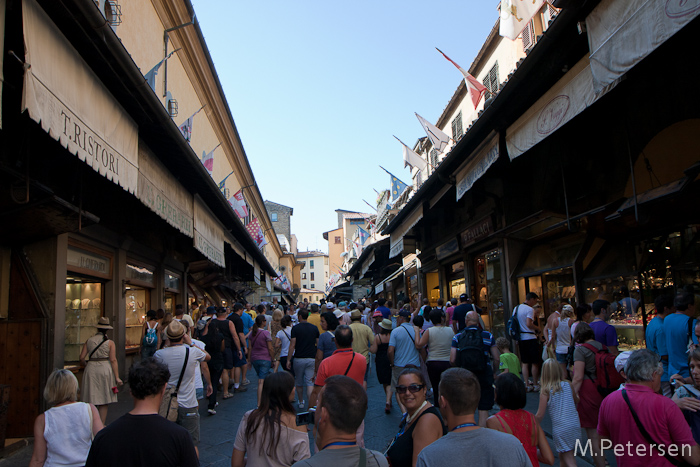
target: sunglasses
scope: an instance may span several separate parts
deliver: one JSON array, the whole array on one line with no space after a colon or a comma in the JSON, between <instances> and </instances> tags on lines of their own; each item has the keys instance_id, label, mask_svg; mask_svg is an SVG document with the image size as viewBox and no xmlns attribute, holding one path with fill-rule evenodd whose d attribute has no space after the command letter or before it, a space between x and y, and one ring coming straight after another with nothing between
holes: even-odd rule
<instances>
[{"instance_id":1,"label":"sunglasses","mask_svg":"<svg viewBox=\"0 0 700 467\"><path fill-rule=\"evenodd\" d=\"M418 392L424 388L424 385L416 384L412 384L408 386L396 386L395 389L397 394L405 394L407 390L414 394Z\"/></svg>"}]
</instances>

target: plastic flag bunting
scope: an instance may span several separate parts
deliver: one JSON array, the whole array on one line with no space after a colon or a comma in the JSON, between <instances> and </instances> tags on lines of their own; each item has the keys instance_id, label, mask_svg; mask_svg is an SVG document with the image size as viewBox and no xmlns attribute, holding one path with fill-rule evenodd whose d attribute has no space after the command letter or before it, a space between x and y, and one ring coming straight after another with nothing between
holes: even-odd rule
<instances>
[{"instance_id":1,"label":"plastic flag bunting","mask_svg":"<svg viewBox=\"0 0 700 467\"><path fill-rule=\"evenodd\" d=\"M442 131L434 125L429 122L419 115L420 114L415 113L416 116L424 129L434 148L439 152L443 152L444 148L448 145L450 138Z\"/></svg>"},{"instance_id":2,"label":"plastic flag bunting","mask_svg":"<svg viewBox=\"0 0 700 467\"><path fill-rule=\"evenodd\" d=\"M407 166L418 169L420 171L424 170L427 166L428 162L416 153L399 139L395 135L394 137L403 145L403 152L404 168Z\"/></svg>"},{"instance_id":3,"label":"plastic flag bunting","mask_svg":"<svg viewBox=\"0 0 700 467\"><path fill-rule=\"evenodd\" d=\"M544 0L502 0L500 11L500 19L499 34L512 40L516 40L525 27L540 9L544 3Z\"/></svg>"},{"instance_id":4,"label":"plastic flag bunting","mask_svg":"<svg viewBox=\"0 0 700 467\"><path fill-rule=\"evenodd\" d=\"M452 60L438 48L436 48L441 54L457 68L464 76L468 94L470 95L475 109L477 108L479 102L487 90L485 86L474 78L472 75L460 67L457 63Z\"/></svg>"},{"instance_id":5,"label":"plastic flag bunting","mask_svg":"<svg viewBox=\"0 0 700 467\"><path fill-rule=\"evenodd\" d=\"M239 217L243 218L248 216L249 214L248 208L243 194L241 189L232 196L228 201L231 206Z\"/></svg>"}]
</instances>

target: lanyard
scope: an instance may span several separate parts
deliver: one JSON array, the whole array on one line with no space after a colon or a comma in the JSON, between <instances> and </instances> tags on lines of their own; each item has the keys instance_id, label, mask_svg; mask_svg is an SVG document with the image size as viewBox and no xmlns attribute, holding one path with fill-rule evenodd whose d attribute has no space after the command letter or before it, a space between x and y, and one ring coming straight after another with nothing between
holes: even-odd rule
<instances>
[{"instance_id":1,"label":"lanyard","mask_svg":"<svg viewBox=\"0 0 700 467\"><path fill-rule=\"evenodd\" d=\"M323 450L331 446L352 446L358 444L355 442L333 442L324 446L322 449Z\"/></svg>"},{"instance_id":2,"label":"lanyard","mask_svg":"<svg viewBox=\"0 0 700 467\"><path fill-rule=\"evenodd\" d=\"M454 431L463 428L467 427L471 427L478 426L474 423L463 423L465 424L461 424L452 429L451 431Z\"/></svg>"}]
</instances>

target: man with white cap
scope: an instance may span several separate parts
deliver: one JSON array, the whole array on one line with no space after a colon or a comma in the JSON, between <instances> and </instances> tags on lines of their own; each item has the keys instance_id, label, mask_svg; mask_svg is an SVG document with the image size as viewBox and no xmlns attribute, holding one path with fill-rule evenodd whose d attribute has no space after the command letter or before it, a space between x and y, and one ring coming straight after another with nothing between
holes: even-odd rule
<instances>
[{"instance_id":1,"label":"man with white cap","mask_svg":"<svg viewBox=\"0 0 700 467\"><path fill-rule=\"evenodd\" d=\"M167 385L175 388L179 385L177 390L178 412L177 424L187 429L191 436L196 450L199 443L200 426L199 419L199 405L196 397L195 376L201 362L210 361L210 354L196 347L191 341L190 337L185 331L185 327L178 321L172 321L165 330L171 346L158 350L153 358L167 365L170 375Z\"/></svg>"},{"instance_id":2,"label":"man with white cap","mask_svg":"<svg viewBox=\"0 0 700 467\"><path fill-rule=\"evenodd\" d=\"M619 372L623 379L627 382L627 378L625 374L624 368L630 355L632 354L632 351L623 351L615 358L614 363L615 369ZM625 385L624 383L620 385L619 390L624 389Z\"/></svg>"}]
</instances>

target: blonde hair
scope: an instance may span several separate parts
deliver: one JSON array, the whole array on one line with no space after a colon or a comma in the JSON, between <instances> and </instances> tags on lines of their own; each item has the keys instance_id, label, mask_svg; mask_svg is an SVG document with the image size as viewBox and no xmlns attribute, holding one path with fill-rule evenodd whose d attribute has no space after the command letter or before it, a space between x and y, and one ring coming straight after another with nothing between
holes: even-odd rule
<instances>
[{"instance_id":1,"label":"blonde hair","mask_svg":"<svg viewBox=\"0 0 700 467\"><path fill-rule=\"evenodd\" d=\"M541 385L540 394L545 394L549 395L561 390L561 382L562 382L560 366L556 360L552 358L548 358L542 365L541 382L540 380Z\"/></svg>"},{"instance_id":2,"label":"blonde hair","mask_svg":"<svg viewBox=\"0 0 700 467\"><path fill-rule=\"evenodd\" d=\"M562 306L561 317L562 319L571 318L575 316L575 312L573 307L570 304L566 304Z\"/></svg>"},{"instance_id":3,"label":"blonde hair","mask_svg":"<svg viewBox=\"0 0 700 467\"><path fill-rule=\"evenodd\" d=\"M45 400L51 407L61 403L69 401L77 401L77 396L79 388L78 380L70 370L64 369L55 369L50 375L47 380L43 395Z\"/></svg>"},{"instance_id":4,"label":"blonde hair","mask_svg":"<svg viewBox=\"0 0 700 467\"><path fill-rule=\"evenodd\" d=\"M280 310L278 309L274 311L272 315L272 320L275 321L280 321L284 315L284 313Z\"/></svg>"}]
</instances>

